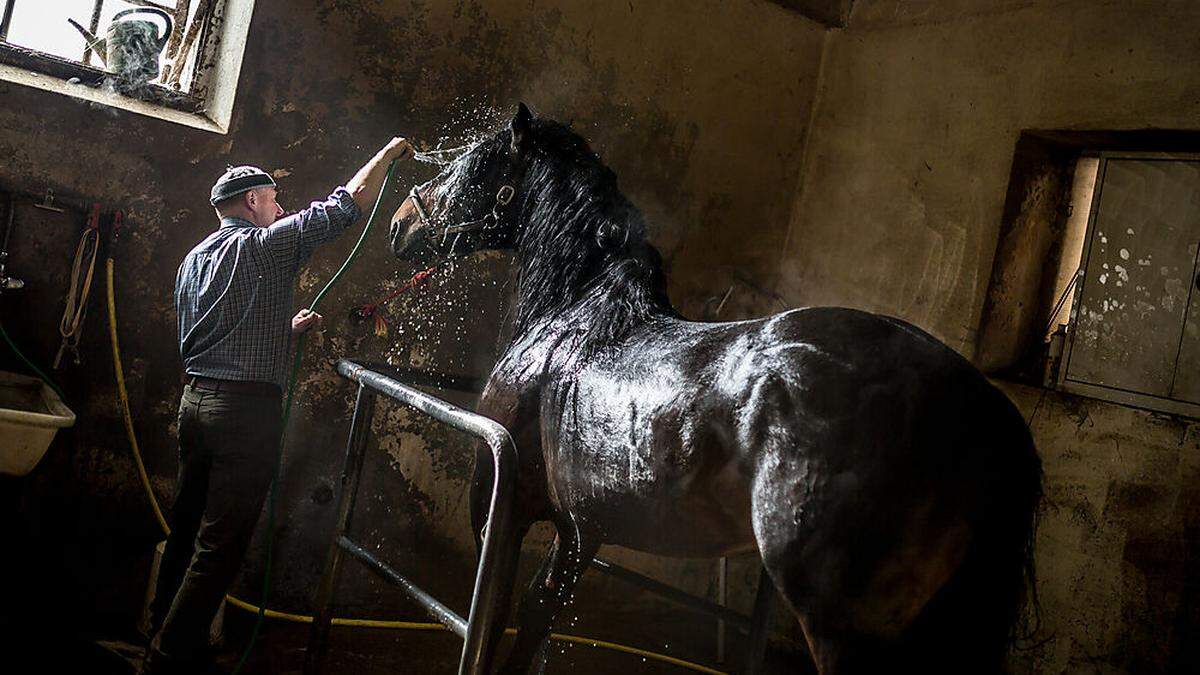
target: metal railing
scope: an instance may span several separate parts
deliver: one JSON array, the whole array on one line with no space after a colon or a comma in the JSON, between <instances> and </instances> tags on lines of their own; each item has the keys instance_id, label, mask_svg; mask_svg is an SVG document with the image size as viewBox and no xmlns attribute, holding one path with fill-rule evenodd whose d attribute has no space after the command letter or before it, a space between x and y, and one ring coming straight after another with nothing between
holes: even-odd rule
<instances>
[{"instance_id":1,"label":"metal railing","mask_svg":"<svg viewBox=\"0 0 1200 675\"><path fill-rule=\"evenodd\" d=\"M337 363L338 373L359 385L344 462L334 535L317 593L316 606L304 671L308 675L320 672L328 652L328 640L332 619L331 605L343 551L399 587L435 619L465 640L458 671L459 675L475 675L489 672L495 650L495 636L490 629L497 619L498 603L503 590L511 588L514 566L501 549L511 538L511 511L516 472L516 450L506 429L497 422L460 408L344 358ZM383 394L452 427L484 440L492 451L494 464L492 493L468 619L464 619L409 580L356 544L346 536L352 518L375 401L377 394Z\"/></svg>"},{"instance_id":2,"label":"metal railing","mask_svg":"<svg viewBox=\"0 0 1200 675\"><path fill-rule=\"evenodd\" d=\"M760 672L770 631L770 618L778 597L771 580L764 569L760 574L752 616L747 616L718 603L686 592L652 578L596 557L591 563L593 568L684 606L694 611L711 616L750 634L742 675L755 675Z\"/></svg>"},{"instance_id":3,"label":"metal railing","mask_svg":"<svg viewBox=\"0 0 1200 675\"><path fill-rule=\"evenodd\" d=\"M507 607L498 607L498 600L512 589L517 542L511 541L511 512L516 473L516 450L510 435L501 424L413 388L366 366L343 358L337 365L338 373L359 385L344 462L334 532L316 598L316 606L304 668L305 675L319 674L325 661L332 618L331 603L344 552L401 589L437 621L465 640L458 671L460 675L483 675L490 671L499 632L491 630L496 621L507 615ZM383 394L452 427L483 439L491 449L494 463L493 488L468 620L462 617L346 536L352 519L376 395ZM754 675L760 670L768 638L770 617L778 597L764 569L761 574L751 617L597 557L592 562L593 568L750 633L744 674ZM425 384L478 392L479 380L438 375L431 379L416 375Z\"/></svg>"}]
</instances>

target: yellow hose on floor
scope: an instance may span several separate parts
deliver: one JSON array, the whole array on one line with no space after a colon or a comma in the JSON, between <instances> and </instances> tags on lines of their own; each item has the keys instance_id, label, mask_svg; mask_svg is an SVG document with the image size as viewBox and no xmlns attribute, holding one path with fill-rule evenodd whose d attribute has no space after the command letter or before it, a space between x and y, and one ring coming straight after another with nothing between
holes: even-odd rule
<instances>
[{"instance_id":1,"label":"yellow hose on floor","mask_svg":"<svg viewBox=\"0 0 1200 675\"><path fill-rule=\"evenodd\" d=\"M110 256L106 261L106 289L110 338L118 396L126 430L141 482L160 527L165 535L169 535L170 528L161 510L146 471L134 429L123 371L118 338L114 286L114 261ZM722 671L674 657L606 641L566 634L551 633L550 638L556 641L578 644L625 653L711 675L728 675ZM396 630L433 631L447 631L446 627L439 623L367 619L357 619L334 617L331 623L336 626ZM277 611L267 608L265 612L265 617L298 623L312 623L313 617ZM234 596L226 595L227 603L239 608L254 613L261 611L259 607ZM516 629L506 628L505 635L515 635Z\"/></svg>"}]
</instances>

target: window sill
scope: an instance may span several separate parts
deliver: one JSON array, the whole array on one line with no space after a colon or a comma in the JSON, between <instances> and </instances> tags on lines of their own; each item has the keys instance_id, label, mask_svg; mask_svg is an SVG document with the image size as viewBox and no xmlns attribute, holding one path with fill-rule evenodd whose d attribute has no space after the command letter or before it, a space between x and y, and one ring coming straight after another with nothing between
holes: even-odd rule
<instances>
[{"instance_id":1,"label":"window sill","mask_svg":"<svg viewBox=\"0 0 1200 675\"><path fill-rule=\"evenodd\" d=\"M88 85L83 82L73 83L55 76L28 70L0 62L0 80L66 95L88 101L110 106L131 112L217 133L224 133L228 130L203 113L190 111L143 100L122 94L101 85Z\"/></svg>"},{"instance_id":2,"label":"window sill","mask_svg":"<svg viewBox=\"0 0 1200 675\"><path fill-rule=\"evenodd\" d=\"M1065 380L1058 383L1057 387L1059 391L1159 413L1193 419L1200 419L1200 405L1162 397L1070 380Z\"/></svg>"},{"instance_id":3,"label":"window sill","mask_svg":"<svg viewBox=\"0 0 1200 675\"><path fill-rule=\"evenodd\" d=\"M1007 387L1019 387L1070 399L1084 399L1108 405L1120 406L1146 412L1152 415L1190 422L1200 420L1200 405L1164 398L1071 381L1046 384L1025 378L1000 375L985 375L989 381L1003 390Z\"/></svg>"}]
</instances>

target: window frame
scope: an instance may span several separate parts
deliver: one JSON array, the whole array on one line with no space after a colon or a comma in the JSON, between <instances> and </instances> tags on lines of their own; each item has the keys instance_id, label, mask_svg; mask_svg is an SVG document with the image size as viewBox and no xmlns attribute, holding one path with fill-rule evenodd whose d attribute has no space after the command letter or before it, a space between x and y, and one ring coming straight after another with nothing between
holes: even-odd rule
<instances>
[{"instance_id":1,"label":"window frame","mask_svg":"<svg viewBox=\"0 0 1200 675\"><path fill-rule=\"evenodd\" d=\"M1200 418L1200 404L1121 388L1090 383L1069 379L1070 358L1078 332L1076 328L1081 301L1091 257L1093 238L1108 161L1113 160L1139 160L1200 161L1200 153L1166 152L1104 151L1085 154L1100 158L1095 187L1092 192L1082 252L1077 273L1079 279L1072 291L1072 303L1066 336L1055 382L1056 388L1065 392L1169 414L1195 418ZM1192 294L1197 290L1196 266L1200 256L1199 251L1193 262L1192 282L1189 289L1188 309L1192 309ZM1179 355L1175 354L1175 370L1179 368ZM1182 320L1187 321L1187 309Z\"/></svg>"},{"instance_id":2,"label":"window frame","mask_svg":"<svg viewBox=\"0 0 1200 675\"><path fill-rule=\"evenodd\" d=\"M196 128L223 134L228 132L255 0L217 0L212 14L201 28L197 40L193 79L189 92L178 91L159 84L151 84L136 96L118 92L102 85L110 73L91 65L0 40L0 80L49 91ZM30 0L0 0L3 4L3 18L9 19L16 3Z\"/></svg>"}]
</instances>

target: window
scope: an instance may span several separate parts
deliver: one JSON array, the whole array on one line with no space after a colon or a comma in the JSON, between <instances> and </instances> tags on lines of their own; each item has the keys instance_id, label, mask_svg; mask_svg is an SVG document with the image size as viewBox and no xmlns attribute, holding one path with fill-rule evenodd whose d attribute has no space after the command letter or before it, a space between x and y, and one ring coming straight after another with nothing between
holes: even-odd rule
<instances>
[{"instance_id":1,"label":"window","mask_svg":"<svg viewBox=\"0 0 1200 675\"><path fill-rule=\"evenodd\" d=\"M147 37L164 39L160 58L155 58L152 64L155 75L147 78L147 82L168 86L172 89L186 91L190 88L193 70L186 67L194 62L200 32L198 28L207 17L203 16L196 20L196 12L201 6L184 0L161 0L134 5L123 0L57 0L50 2L23 0L5 0L5 22L0 28L0 37L9 44L87 65L109 66L105 50L93 50L90 45L97 39L105 39L118 12L125 22L148 22ZM146 55L159 54L159 49L151 42ZM72 21L96 37L87 37L73 25ZM190 28L189 43L185 48L183 38ZM210 13L213 3L206 3Z\"/></svg>"},{"instance_id":2,"label":"window","mask_svg":"<svg viewBox=\"0 0 1200 675\"><path fill-rule=\"evenodd\" d=\"M1022 132L1016 142L991 278L984 301L973 359L990 376L1060 389L1072 393L1173 414L1200 418L1200 295L1197 285L1200 252L1200 132L1156 129L1111 131L1033 130Z\"/></svg>"},{"instance_id":3,"label":"window","mask_svg":"<svg viewBox=\"0 0 1200 675\"><path fill-rule=\"evenodd\" d=\"M1107 153L1095 160L1094 191L1087 205L1087 222L1058 379L1063 390L1134 405L1200 417L1200 293L1196 293L1198 252L1200 248L1200 156L1153 154Z\"/></svg>"},{"instance_id":4,"label":"window","mask_svg":"<svg viewBox=\"0 0 1200 675\"><path fill-rule=\"evenodd\" d=\"M254 0L10 0L0 0L0 79L44 89L222 133L227 131Z\"/></svg>"}]
</instances>

